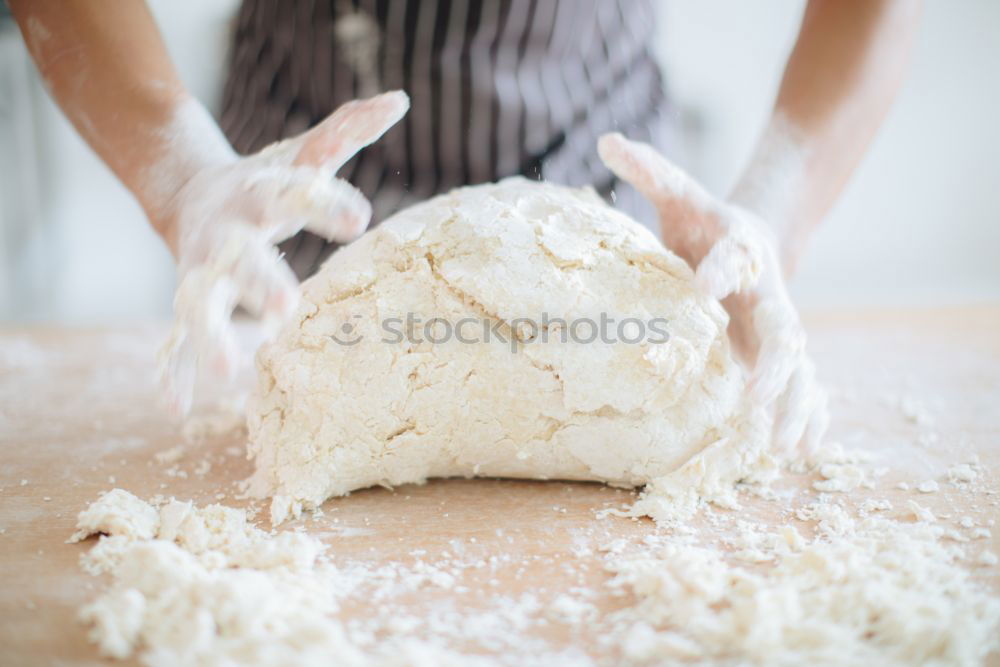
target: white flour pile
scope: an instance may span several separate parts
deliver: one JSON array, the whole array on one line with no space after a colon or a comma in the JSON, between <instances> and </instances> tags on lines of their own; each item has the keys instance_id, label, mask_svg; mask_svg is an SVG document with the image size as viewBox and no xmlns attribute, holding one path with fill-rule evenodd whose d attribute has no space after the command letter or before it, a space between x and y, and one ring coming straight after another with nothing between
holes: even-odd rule
<instances>
[{"instance_id":1,"label":"white flour pile","mask_svg":"<svg viewBox=\"0 0 1000 667\"><path fill-rule=\"evenodd\" d=\"M259 497L274 497L274 520L362 487L422 482L431 477L480 476L601 481L636 487L683 470L678 484L657 487L692 489L705 477L718 489L744 476L764 458L762 430L748 423L742 371L731 356L725 330L728 319L720 304L697 289L689 266L662 246L647 229L606 205L594 192L516 179L459 189L404 210L331 258L317 275L304 283L301 307L276 339L258 353L259 386L249 406L250 452L257 465L250 492Z\"/></svg>"},{"instance_id":2,"label":"white flour pile","mask_svg":"<svg viewBox=\"0 0 1000 667\"><path fill-rule=\"evenodd\" d=\"M244 511L213 505L201 509L173 500L158 509L118 488L105 494L80 515L74 542L96 533L106 535L81 561L90 574L113 573L114 583L110 591L81 611L81 618L94 626L90 636L104 655L121 658L131 655L137 646L147 647L142 657L147 664L200 664L225 658L238 662L252 659L264 664L293 656L344 655L345 645L339 625L329 619L337 606L323 586L317 556L325 549L317 540L291 531L273 537L247 524ZM346 652L344 664L350 664L350 651Z\"/></svg>"},{"instance_id":3,"label":"white flour pile","mask_svg":"<svg viewBox=\"0 0 1000 667\"><path fill-rule=\"evenodd\" d=\"M733 552L676 540L654 540L636 553L612 560L608 569L616 575L611 585L634 594L639 602L614 615L608 641L618 644L631 664L647 664L675 660L781 665L822 664L852 665L979 664L991 647L996 649L1000 620L1000 602L979 587L961 561L966 552L955 544L938 541L944 531L927 523L911 524L877 516L852 517L842 505L818 501L799 511L800 518L818 522L817 537L808 541L791 525L775 531L765 525L745 524ZM775 563L762 569L739 561Z\"/></svg>"},{"instance_id":4,"label":"white flour pile","mask_svg":"<svg viewBox=\"0 0 1000 667\"><path fill-rule=\"evenodd\" d=\"M89 636L105 657L126 658L137 652L146 665L291 665L342 665L434 664L449 664L451 653L423 642L405 640L364 652L348 636L338 618L338 590L357 578L343 575L322 555L326 548L321 542L302 533L287 531L273 536L249 524L244 511L213 504L199 509L188 502L170 501L157 508L118 488L103 495L78 516L78 531L70 541L101 533L99 543L80 559L84 569L94 575L109 573L114 577L110 590L80 610L80 618L92 627Z\"/></svg>"},{"instance_id":5,"label":"white flour pile","mask_svg":"<svg viewBox=\"0 0 1000 667\"><path fill-rule=\"evenodd\" d=\"M602 590L580 585L542 595L509 596L485 583L488 607L460 602L485 591L467 587L467 574L495 570L498 564L530 567L532 560L513 544L509 553L463 557L461 545L436 558L421 552L415 563L340 561L315 538L296 532L267 533L248 524L243 511L216 505L200 508L173 500L156 507L116 488L80 514L75 541L96 533L104 534L81 563L92 574L111 573L112 587L80 612L103 654L120 658L137 654L144 664L316 664L413 664L598 665L581 650L556 649L533 633L555 624L598 641L614 664L712 663L770 664L978 664L989 650L999 648L1000 601L969 572L992 563L979 545L991 532L965 516L955 529L944 529L932 515L914 523L911 507L897 513L885 500L850 501L850 496L819 493L777 525L744 520L739 513L711 510L703 516L725 536L721 542L706 541L680 523L673 531L653 530L637 543L619 539L603 545L603 565L612 576ZM862 464L844 458L826 466L826 480L855 477ZM578 546L565 566L583 576L593 558L590 547ZM445 590L451 601L410 606L404 600ZM624 596L624 605L602 614L595 604L609 594ZM472 643L496 656L460 655L445 647ZM345 622L337 616L359 600L368 615Z\"/></svg>"}]
</instances>

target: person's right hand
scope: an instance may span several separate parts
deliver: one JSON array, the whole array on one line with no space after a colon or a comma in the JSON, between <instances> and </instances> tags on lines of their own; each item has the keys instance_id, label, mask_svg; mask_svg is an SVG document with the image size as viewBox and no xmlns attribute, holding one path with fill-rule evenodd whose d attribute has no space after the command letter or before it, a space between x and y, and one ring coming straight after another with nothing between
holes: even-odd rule
<instances>
[{"instance_id":1,"label":"person's right hand","mask_svg":"<svg viewBox=\"0 0 1000 667\"><path fill-rule=\"evenodd\" d=\"M272 145L251 156L240 157L233 153L196 172L169 199L157 223L178 264L178 285L174 302L175 324L161 355L160 372L172 411L181 415L190 409L196 375L207 367L218 374L231 375L238 363L238 349L229 318L238 304L257 316L273 321L284 317L297 305L297 280L274 245L305 229L331 241L348 242L364 232L371 217L371 206L364 196L347 182L334 178L335 172L359 150L376 140L408 111L409 99L401 90L345 104L318 125L299 136Z\"/></svg>"},{"instance_id":2,"label":"person's right hand","mask_svg":"<svg viewBox=\"0 0 1000 667\"><path fill-rule=\"evenodd\" d=\"M692 266L696 286L722 302L730 317L728 335L738 356L751 370L747 389L753 403L774 413L773 445L779 452L790 453L797 449L810 455L818 446L828 426L827 396L815 377L815 366L805 350L806 334L786 288L774 234L764 220L747 209L716 199L702 186L649 145L630 141L618 133L601 136L597 149L604 163L615 175L632 185L658 209L664 243Z\"/></svg>"}]
</instances>

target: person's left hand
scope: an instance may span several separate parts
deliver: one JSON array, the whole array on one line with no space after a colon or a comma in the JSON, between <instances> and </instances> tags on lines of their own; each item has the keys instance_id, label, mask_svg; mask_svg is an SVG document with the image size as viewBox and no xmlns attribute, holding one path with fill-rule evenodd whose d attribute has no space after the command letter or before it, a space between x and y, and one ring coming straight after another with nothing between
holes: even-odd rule
<instances>
[{"instance_id":1,"label":"person's left hand","mask_svg":"<svg viewBox=\"0 0 1000 667\"><path fill-rule=\"evenodd\" d=\"M798 446L806 453L814 452L828 425L827 396L815 379L815 366L805 352L806 335L784 282L776 237L766 223L750 211L716 199L698 183L648 145L628 140L618 133L601 136L597 149L605 165L618 177L634 186L658 211L663 242L695 270L695 283L711 297L721 300L730 316L728 334L738 356L752 371L747 389L754 404L774 409L774 446L780 451L791 453Z\"/></svg>"},{"instance_id":2,"label":"person's left hand","mask_svg":"<svg viewBox=\"0 0 1000 667\"><path fill-rule=\"evenodd\" d=\"M178 285L174 301L175 323L160 356L160 375L171 412L183 416L191 407L197 376L229 378L250 359L239 345L229 316L238 304L263 320L265 330L275 328L294 311L298 300L298 283L276 245L304 229L335 242L347 243L362 233L371 219L372 207L360 191L334 175L354 154L383 135L409 108L409 98L400 90L346 103L310 130L245 157L223 151L221 160L195 171L154 214L178 263Z\"/></svg>"}]
</instances>

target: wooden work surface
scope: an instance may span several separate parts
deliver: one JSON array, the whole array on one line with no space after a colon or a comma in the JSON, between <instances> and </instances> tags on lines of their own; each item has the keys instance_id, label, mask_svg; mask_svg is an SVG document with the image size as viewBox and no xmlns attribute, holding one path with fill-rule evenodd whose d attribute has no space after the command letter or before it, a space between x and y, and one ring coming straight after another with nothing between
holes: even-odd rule
<instances>
[{"instance_id":1,"label":"wooden work surface","mask_svg":"<svg viewBox=\"0 0 1000 667\"><path fill-rule=\"evenodd\" d=\"M111 330L25 328L0 331L0 565L0 665L102 663L75 618L77 606L94 597L104 584L78 570L78 557L94 543L64 544L74 529L75 515L103 491L118 486L145 498L159 494L206 503L225 492L224 504L236 504L234 483L248 475L251 466L234 448L243 446L239 432L208 437L188 447L175 466L155 462L154 454L184 442L180 429L157 406L152 369L162 327ZM875 490L859 494L887 498L901 507L909 497L949 517L968 515L983 522L1000 516L996 491L1000 477L1000 306L917 311L822 313L807 318L811 350L832 397L831 440L873 451L876 464L890 468ZM594 484L484 480L445 480L418 487L367 490L326 503L323 517L302 521L331 545L334 558L410 563L422 553L515 554L515 558L486 575L470 569L460 588L428 595L452 595L457 609L489 606L498 590L509 596L529 591L545 599L573 586L601 587L608 577L596 557L578 556L619 536L632 539L655 530L651 522L595 517L595 510L628 502L632 494ZM899 483L941 478L949 464L967 461L977 455L985 470L974 492L943 483L939 493L921 494L896 488ZM593 654L602 652L593 637L553 625L546 629L547 640ZM747 497L745 515L776 518L775 503ZM977 569L981 585L1000 589L1000 567ZM994 528L992 538L978 544L1000 553L1000 529ZM806 488L811 479L792 477L783 484ZM605 609L622 602L606 595L596 600ZM198 463L209 460L212 469L197 475ZM344 614L366 613L347 605Z\"/></svg>"}]
</instances>

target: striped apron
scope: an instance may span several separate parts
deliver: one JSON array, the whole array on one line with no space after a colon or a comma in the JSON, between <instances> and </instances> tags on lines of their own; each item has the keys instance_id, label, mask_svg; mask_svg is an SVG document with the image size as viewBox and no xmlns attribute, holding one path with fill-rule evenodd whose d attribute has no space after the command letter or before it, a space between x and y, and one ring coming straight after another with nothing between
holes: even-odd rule
<instances>
[{"instance_id":1,"label":"striped apron","mask_svg":"<svg viewBox=\"0 0 1000 667\"><path fill-rule=\"evenodd\" d=\"M460 185L482 183L517 174L577 186L589 184L638 219L649 222L650 212L632 189L616 181L596 156L596 139L603 133L616 130L666 149L670 111L652 45L657 33L652 0L244 0L237 20L220 124L236 149L245 154L314 126L345 101L403 88L411 97L411 111L384 138L355 157L339 173L373 201L373 225L405 206ZM305 231L281 246L299 278L312 274L336 246Z\"/></svg>"}]
</instances>

